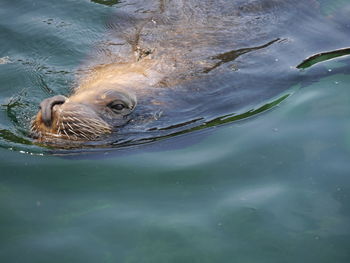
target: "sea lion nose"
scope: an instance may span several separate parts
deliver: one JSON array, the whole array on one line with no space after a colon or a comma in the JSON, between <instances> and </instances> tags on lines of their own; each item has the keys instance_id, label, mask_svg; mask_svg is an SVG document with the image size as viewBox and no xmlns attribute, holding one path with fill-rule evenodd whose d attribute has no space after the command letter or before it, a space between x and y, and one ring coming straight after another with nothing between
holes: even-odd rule
<instances>
[{"instance_id":1,"label":"sea lion nose","mask_svg":"<svg viewBox=\"0 0 350 263\"><path fill-rule=\"evenodd\" d=\"M61 95L57 95L57 96L52 97L44 100L40 103L41 115L42 120L44 124L48 127L51 126L52 118L52 110L55 105L59 104L63 104L67 99L66 97Z\"/></svg>"}]
</instances>

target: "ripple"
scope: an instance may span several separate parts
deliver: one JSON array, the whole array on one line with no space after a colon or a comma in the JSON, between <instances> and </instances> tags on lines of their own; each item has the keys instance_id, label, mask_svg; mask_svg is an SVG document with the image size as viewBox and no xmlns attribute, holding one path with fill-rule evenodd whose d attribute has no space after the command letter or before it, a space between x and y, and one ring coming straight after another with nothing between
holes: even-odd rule
<instances>
[{"instance_id":1,"label":"ripple","mask_svg":"<svg viewBox=\"0 0 350 263\"><path fill-rule=\"evenodd\" d=\"M0 65L3 64L7 64L12 63L12 62L8 56L7 56L0 58Z\"/></svg>"}]
</instances>

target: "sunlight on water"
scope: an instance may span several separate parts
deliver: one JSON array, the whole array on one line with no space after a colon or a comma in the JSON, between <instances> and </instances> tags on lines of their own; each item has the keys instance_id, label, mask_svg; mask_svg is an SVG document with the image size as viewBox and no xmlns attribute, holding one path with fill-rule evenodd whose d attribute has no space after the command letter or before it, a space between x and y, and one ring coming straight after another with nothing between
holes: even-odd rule
<instances>
[{"instance_id":1,"label":"sunlight on water","mask_svg":"<svg viewBox=\"0 0 350 263\"><path fill-rule=\"evenodd\" d=\"M227 197L224 201L221 201L221 204L225 206L231 206L252 205L258 207L262 204L270 203L272 199L280 198L286 191L285 187L278 185L272 185L270 184L264 187L260 185L258 188L247 189L243 189L239 192Z\"/></svg>"}]
</instances>

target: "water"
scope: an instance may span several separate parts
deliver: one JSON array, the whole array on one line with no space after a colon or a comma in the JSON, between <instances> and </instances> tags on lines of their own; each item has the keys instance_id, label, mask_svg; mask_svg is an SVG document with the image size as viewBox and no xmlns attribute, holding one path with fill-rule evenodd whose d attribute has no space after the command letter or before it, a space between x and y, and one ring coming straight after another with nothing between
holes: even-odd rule
<instances>
[{"instance_id":1,"label":"water","mask_svg":"<svg viewBox=\"0 0 350 263\"><path fill-rule=\"evenodd\" d=\"M207 82L208 87L190 97L172 96L170 101L183 107L185 114L178 116L178 110L169 110L167 116L175 116L158 121L156 127L161 128L202 117L203 119L191 126L183 126L170 129L172 136L153 140L136 141L118 149L118 144L104 144L100 147L69 150L49 149L35 144L27 134L27 123L36 110L36 106L43 98L61 93L69 93L79 71L85 69L91 55L104 53L99 48L107 37L114 12L130 11L127 2L121 3L110 1L63 1L52 3L45 1L0 1L0 38L2 49L0 53L0 105L1 154L0 191L0 262L285 262L349 262L350 240L349 174L350 128L348 123L350 90L349 57L345 56L322 62L301 71L294 69L302 60L314 54L349 47L348 1L320 1L320 6L314 17L309 13L299 20L280 29L287 41L273 45L259 53L249 53L212 71L208 78L192 81L190 86L195 88ZM258 46L269 42L250 39L236 49ZM200 100L213 92L215 98L204 111ZM184 88L172 91L174 95L188 94ZM257 67L256 65L269 65L273 60L279 67ZM224 71L236 64L240 66L238 71ZM200 109L189 114L188 108L191 104ZM140 2L138 7L146 10L152 7ZM236 95L241 103L233 104L231 98ZM245 87L247 83L253 84L244 90L235 87ZM136 139L143 138L140 131Z\"/></svg>"}]
</instances>

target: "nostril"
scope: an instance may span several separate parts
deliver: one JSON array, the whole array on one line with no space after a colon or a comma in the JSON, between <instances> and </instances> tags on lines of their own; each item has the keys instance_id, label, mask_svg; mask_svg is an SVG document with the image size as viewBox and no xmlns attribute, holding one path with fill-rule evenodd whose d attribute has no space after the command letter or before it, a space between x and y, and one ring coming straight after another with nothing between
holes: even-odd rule
<instances>
[{"instance_id":1,"label":"nostril","mask_svg":"<svg viewBox=\"0 0 350 263\"><path fill-rule=\"evenodd\" d=\"M52 109L55 105L59 104L63 104L67 99L66 97L61 95L57 95L57 96L52 97L44 100L40 103L41 115L42 120L45 125L49 127L51 125L52 119Z\"/></svg>"}]
</instances>

